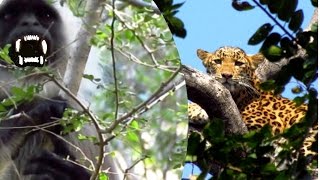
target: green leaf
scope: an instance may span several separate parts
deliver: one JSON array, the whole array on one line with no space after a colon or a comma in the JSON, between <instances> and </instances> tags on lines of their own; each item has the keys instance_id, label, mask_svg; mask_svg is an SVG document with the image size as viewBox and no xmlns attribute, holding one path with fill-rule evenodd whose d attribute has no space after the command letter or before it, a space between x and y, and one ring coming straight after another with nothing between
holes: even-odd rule
<instances>
[{"instance_id":1,"label":"green leaf","mask_svg":"<svg viewBox=\"0 0 320 180\"><path fill-rule=\"evenodd\" d=\"M275 80L268 80L260 84L260 88L263 90L267 91L272 90L275 88Z\"/></svg>"},{"instance_id":2,"label":"green leaf","mask_svg":"<svg viewBox=\"0 0 320 180\"><path fill-rule=\"evenodd\" d=\"M277 61L282 57L282 49L279 47L275 45L271 45L268 49L261 51L266 58L270 61L272 62Z\"/></svg>"},{"instance_id":3,"label":"green leaf","mask_svg":"<svg viewBox=\"0 0 320 180\"><path fill-rule=\"evenodd\" d=\"M191 133L191 134L188 139L188 143L187 154L190 155L196 155L198 152L199 144L201 141L201 136L197 133Z\"/></svg>"},{"instance_id":4,"label":"green leaf","mask_svg":"<svg viewBox=\"0 0 320 180\"><path fill-rule=\"evenodd\" d=\"M237 10L240 11L245 11L250 10L254 8L254 6L253 6L248 2L247 1L241 2L238 0L233 0L232 3L232 7Z\"/></svg>"},{"instance_id":5,"label":"green leaf","mask_svg":"<svg viewBox=\"0 0 320 180\"><path fill-rule=\"evenodd\" d=\"M297 49L298 48L296 44L292 43L294 42L292 41L287 37L283 37L280 42L280 45L283 50L283 55L286 57L290 57L294 54L296 53Z\"/></svg>"},{"instance_id":6,"label":"green leaf","mask_svg":"<svg viewBox=\"0 0 320 180\"><path fill-rule=\"evenodd\" d=\"M301 97L299 96L295 97L293 100L296 104L296 106L298 106L304 103L306 99L306 97L304 96Z\"/></svg>"},{"instance_id":7,"label":"green leaf","mask_svg":"<svg viewBox=\"0 0 320 180\"><path fill-rule=\"evenodd\" d=\"M213 140L222 138L224 135L224 125L222 120L217 118L216 117L213 121L206 125L204 129L203 130L203 134L205 137L210 139Z\"/></svg>"},{"instance_id":8,"label":"green leaf","mask_svg":"<svg viewBox=\"0 0 320 180\"><path fill-rule=\"evenodd\" d=\"M84 74L83 77L84 78L89 80L92 81L94 80L94 76L90 74Z\"/></svg>"},{"instance_id":9,"label":"green leaf","mask_svg":"<svg viewBox=\"0 0 320 180\"><path fill-rule=\"evenodd\" d=\"M318 0L311 0L311 2L314 7L318 7Z\"/></svg>"},{"instance_id":10,"label":"green leaf","mask_svg":"<svg viewBox=\"0 0 320 180\"><path fill-rule=\"evenodd\" d=\"M278 18L284 21L288 22L290 18L295 11L298 3L298 0L283 0L281 5L278 11Z\"/></svg>"},{"instance_id":11,"label":"green leaf","mask_svg":"<svg viewBox=\"0 0 320 180\"><path fill-rule=\"evenodd\" d=\"M104 172L100 172L102 173L99 173L99 180L109 180L109 179L108 175Z\"/></svg>"},{"instance_id":12,"label":"green leaf","mask_svg":"<svg viewBox=\"0 0 320 180\"><path fill-rule=\"evenodd\" d=\"M139 142L139 136L134 132L128 132L126 136L126 138L127 138L129 142L134 143L135 143Z\"/></svg>"},{"instance_id":13,"label":"green leaf","mask_svg":"<svg viewBox=\"0 0 320 180\"><path fill-rule=\"evenodd\" d=\"M260 0L259 2L263 5L265 5L269 3L269 0Z\"/></svg>"},{"instance_id":14,"label":"green leaf","mask_svg":"<svg viewBox=\"0 0 320 180\"><path fill-rule=\"evenodd\" d=\"M309 31L305 31L307 32L300 32L296 34L297 41L299 45L300 45L304 48L308 45L311 39L311 32Z\"/></svg>"},{"instance_id":15,"label":"green leaf","mask_svg":"<svg viewBox=\"0 0 320 180\"><path fill-rule=\"evenodd\" d=\"M180 37L184 38L186 35L186 31L184 27L184 23L178 18L171 16L172 17L168 16L170 17L166 17L166 20L170 29L173 34L179 37Z\"/></svg>"},{"instance_id":16,"label":"green leaf","mask_svg":"<svg viewBox=\"0 0 320 180\"><path fill-rule=\"evenodd\" d=\"M278 13L282 3L284 0L270 0L268 4L268 8L270 12L274 14L274 13Z\"/></svg>"},{"instance_id":17,"label":"green leaf","mask_svg":"<svg viewBox=\"0 0 320 180\"><path fill-rule=\"evenodd\" d=\"M284 172L280 172L276 177L275 180L279 180L290 179L291 177Z\"/></svg>"},{"instance_id":18,"label":"green leaf","mask_svg":"<svg viewBox=\"0 0 320 180\"><path fill-rule=\"evenodd\" d=\"M270 163L266 164L263 168L263 171L268 172L276 172L277 170L276 166L272 163Z\"/></svg>"},{"instance_id":19,"label":"green leaf","mask_svg":"<svg viewBox=\"0 0 320 180\"><path fill-rule=\"evenodd\" d=\"M312 24L311 28L311 32L318 32L318 22L316 22Z\"/></svg>"},{"instance_id":20,"label":"green leaf","mask_svg":"<svg viewBox=\"0 0 320 180\"><path fill-rule=\"evenodd\" d=\"M273 45L269 47L268 50L268 55L279 56L281 56L282 50L280 47Z\"/></svg>"},{"instance_id":21,"label":"green leaf","mask_svg":"<svg viewBox=\"0 0 320 180\"><path fill-rule=\"evenodd\" d=\"M181 2L183 3L178 3L173 5L171 8L173 9L177 9L181 7L185 2Z\"/></svg>"},{"instance_id":22,"label":"green leaf","mask_svg":"<svg viewBox=\"0 0 320 180\"><path fill-rule=\"evenodd\" d=\"M0 61L4 61L9 64L14 64L14 63L11 59L9 55L9 48L12 46L9 44L5 46L4 46L2 50L0 47Z\"/></svg>"},{"instance_id":23,"label":"green leaf","mask_svg":"<svg viewBox=\"0 0 320 180\"><path fill-rule=\"evenodd\" d=\"M260 43L265 39L266 39L266 38L271 31L272 31L273 27L270 23L267 23L265 24L260 27L259 28L249 40L248 44L251 45L256 45Z\"/></svg>"},{"instance_id":24,"label":"green leaf","mask_svg":"<svg viewBox=\"0 0 320 180\"><path fill-rule=\"evenodd\" d=\"M281 35L278 33L271 33L266 39L263 43L262 47L261 47L260 51L267 49L272 45L276 45L280 42L281 38Z\"/></svg>"},{"instance_id":25,"label":"green leaf","mask_svg":"<svg viewBox=\"0 0 320 180\"><path fill-rule=\"evenodd\" d=\"M303 11L300 9L301 10L297 10L293 15L289 23L288 27L294 32L296 32L301 27L304 17Z\"/></svg>"}]
</instances>

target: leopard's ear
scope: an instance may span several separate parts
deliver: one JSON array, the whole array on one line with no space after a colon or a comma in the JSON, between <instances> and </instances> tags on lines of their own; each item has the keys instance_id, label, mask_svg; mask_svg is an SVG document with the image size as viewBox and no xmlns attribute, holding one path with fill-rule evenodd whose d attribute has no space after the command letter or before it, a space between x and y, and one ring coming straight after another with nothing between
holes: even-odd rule
<instances>
[{"instance_id":1,"label":"leopard's ear","mask_svg":"<svg viewBox=\"0 0 320 180\"><path fill-rule=\"evenodd\" d=\"M203 62L205 60L209 53L208 52L201 49L197 49L197 55Z\"/></svg>"},{"instance_id":2,"label":"leopard's ear","mask_svg":"<svg viewBox=\"0 0 320 180\"><path fill-rule=\"evenodd\" d=\"M249 56L248 55L248 59L250 63L252 69L256 69L259 65L260 64L265 60L265 58L262 53L257 53L257 54Z\"/></svg>"}]
</instances>

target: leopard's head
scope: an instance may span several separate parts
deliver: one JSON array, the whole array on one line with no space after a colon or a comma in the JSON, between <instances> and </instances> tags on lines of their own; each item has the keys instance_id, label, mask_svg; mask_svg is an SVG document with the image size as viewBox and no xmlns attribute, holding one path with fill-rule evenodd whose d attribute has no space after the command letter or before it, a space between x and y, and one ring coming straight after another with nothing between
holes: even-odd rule
<instances>
[{"instance_id":1,"label":"leopard's head","mask_svg":"<svg viewBox=\"0 0 320 180\"><path fill-rule=\"evenodd\" d=\"M197 56L201 59L203 63L206 68L208 74L212 75L215 79L225 86L233 95L238 95L244 91L250 94L250 96L255 96L259 94L255 86L255 82L259 80L257 78L255 75L255 70L261 62L265 59L263 55L259 53L255 55L250 56L245 53L242 49L235 47L222 47L212 53L199 49L197 51Z\"/></svg>"}]
</instances>

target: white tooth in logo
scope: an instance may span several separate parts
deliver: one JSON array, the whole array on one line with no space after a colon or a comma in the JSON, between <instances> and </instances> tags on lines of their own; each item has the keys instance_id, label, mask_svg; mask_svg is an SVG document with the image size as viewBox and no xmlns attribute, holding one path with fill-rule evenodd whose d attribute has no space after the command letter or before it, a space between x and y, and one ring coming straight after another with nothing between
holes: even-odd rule
<instances>
[{"instance_id":1,"label":"white tooth in logo","mask_svg":"<svg viewBox=\"0 0 320 180\"><path fill-rule=\"evenodd\" d=\"M40 56L40 62L39 62L42 66L44 62L43 58L44 60L43 56Z\"/></svg>"},{"instance_id":2,"label":"white tooth in logo","mask_svg":"<svg viewBox=\"0 0 320 180\"><path fill-rule=\"evenodd\" d=\"M38 41L40 39L38 35L28 35L24 36L24 41L33 40L37 40Z\"/></svg>"},{"instance_id":3,"label":"white tooth in logo","mask_svg":"<svg viewBox=\"0 0 320 180\"><path fill-rule=\"evenodd\" d=\"M41 45L42 43L42 49L44 54L48 53L47 52L47 44L45 40L42 40Z\"/></svg>"},{"instance_id":4,"label":"white tooth in logo","mask_svg":"<svg viewBox=\"0 0 320 180\"><path fill-rule=\"evenodd\" d=\"M21 55L19 55L19 64L22 65L23 65L23 57L22 59Z\"/></svg>"},{"instance_id":5,"label":"white tooth in logo","mask_svg":"<svg viewBox=\"0 0 320 180\"><path fill-rule=\"evenodd\" d=\"M18 39L16 42L15 49L16 47L16 52L19 52L20 50L20 45L21 39Z\"/></svg>"}]
</instances>

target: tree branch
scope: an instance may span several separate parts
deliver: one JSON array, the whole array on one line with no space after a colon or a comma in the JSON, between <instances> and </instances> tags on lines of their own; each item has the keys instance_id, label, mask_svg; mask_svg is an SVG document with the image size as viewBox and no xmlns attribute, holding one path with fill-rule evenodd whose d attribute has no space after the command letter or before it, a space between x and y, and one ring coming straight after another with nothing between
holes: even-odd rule
<instances>
[{"instance_id":1,"label":"tree branch","mask_svg":"<svg viewBox=\"0 0 320 180\"><path fill-rule=\"evenodd\" d=\"M153 5L154 4L143 2L145 1L137 0L126 0L123 2L126 2L133 6L144 8L145 7L150 8L152 9L154 13L158 14L162 14L161 13L157 6Z\"/></svg>"},{"instance_id":2,"label":"tree branch","mask_svg":"<svg viewBox=\"0 0 320 180\"><path fill-rule=\"evenodd\" d=\"M242 134L248 131L242 119L238 109L229 91L225 87L208 75L200 72L192 68L186 66L182 66L181 72L184 74L187 86L188 98L202 107L207 113L210 119L217 117L223 119L225 128L227 134Z\"/></svg>"},{"instance_id":3,"label":"tree branch","mask_svg":"<svg viewBox=\"0 0 320 180\"><path fill-rule=\"evenodd\" d=\"M78 94L77 93L79 89L83 74L86 64L91 47L89 42L91 37L92 37L96 30L95 26L97 25L100 19L100 15L103 8L102 7L103 0L93 0L91 1L87 1L86 8L86 12L83 18L83 22L79 31L77 35L77 41L75 45L71 50L70 54L70 58L68 62L67 69L64 76L64 81L69 90L74 94ZM66 97L63 91L61 96Z\"/></svg>"},{"instance_id":4,"label":"tree branch","mask_svg":"<svg viewBox=\"0 0 320 180\"><path fill-rule=\"evenodd\" d=\"M283 58L279 61L278 62L274 62L266 61L259 65L259 66L256 71L256 73L258 77L262 82L268 79L275 79L279 72L281 71L282 67L286 66L291 60L299 57L303 59L306 59L308 56L305 49L301 47L300 46L296 54L293 56L289 58ZM305 30L306 31L312 30L311 29L312 24L319 22L318 21L318 9L317 7L314 11L314 13L309 23L309 24Z\"/></svg>"}]
</instances>

